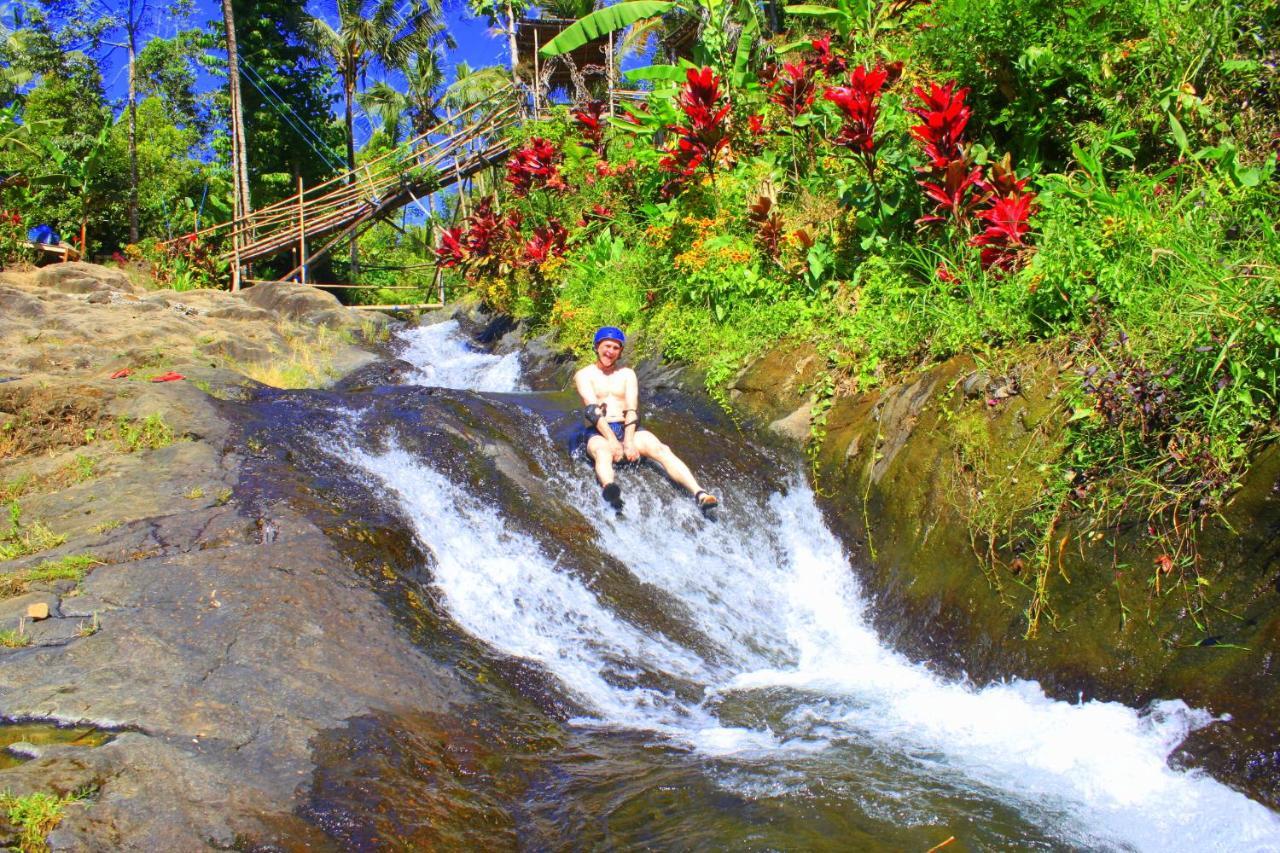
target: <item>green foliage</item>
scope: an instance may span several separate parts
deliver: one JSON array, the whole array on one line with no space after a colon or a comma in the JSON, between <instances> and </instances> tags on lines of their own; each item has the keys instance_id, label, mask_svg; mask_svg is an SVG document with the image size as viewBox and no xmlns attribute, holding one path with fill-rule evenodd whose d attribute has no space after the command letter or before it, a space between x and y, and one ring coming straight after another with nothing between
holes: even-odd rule
<instances>
[{"instance_id":1,"label":"green foliage","mask_svg":"<svg viewBox=\"0 0 1280 853\"><path fill-rule=\"evenodd\" d=\"M130 453L145 449L157 450L174 443L175 437L172 429L165 421L162 414L155 413L140 419L118 418L114 426L116 442L122 451Z\"/></svg>"},{"instance_id":2,"label":"green foliage","mask_svg":"<svg viewBox=\"0 0 1280 853\"><path fill-rule=\"evenodd\" d=\"M8 519L8 529L0 528L0 557L1 562L36 553L61 545L67 538L63 535L54 534L43 522L37 521L28 525L22 522L22 511L18 502L14 500L9 502L7 509Z\"/></svg>"},{"instance_id":3,"label":"green foliage","mask_svg":"<svg viewBox=\"0 0 1280 853\"><path fill-rule=\"evenodd\" d=\"M6 790L0 794L0 807L7 811L8 822L18 829L18 850L22 853L44 853L50 849L45 840L47 836L63 819L66 806L86 799L93 794L91 789L84 789L61 796L44 792L37 792L19 797Z\"/></svg>"},{"instance_id":4,"label":"green foliage","mask_svg":"<svg viewBox=\"0 0 1280 853\"><path fill-rule=\"evenodd\" d=\"M15 629L4 629L0 631L0 648L23 648L31 645L32 641L29 635L24 633L20 633Z\"/></svg>"}]
</instances>

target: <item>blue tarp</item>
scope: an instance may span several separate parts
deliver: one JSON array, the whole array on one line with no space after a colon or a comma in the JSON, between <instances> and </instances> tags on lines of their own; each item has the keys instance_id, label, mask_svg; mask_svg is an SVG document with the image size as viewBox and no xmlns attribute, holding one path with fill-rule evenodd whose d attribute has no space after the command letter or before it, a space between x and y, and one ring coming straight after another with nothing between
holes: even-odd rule
<instances>
[{"instance_id":1,"label":"blue tarp","mask_svg":"<svg viewBox=\"0 0 1280 853\"><path fill-rule=\"evenodd\" d=\"M57 245L61 242L60 237L51 226L42 224L31 228L28 233L28 240L34 243L40 244Z\"/></svg>"}]
</instances>

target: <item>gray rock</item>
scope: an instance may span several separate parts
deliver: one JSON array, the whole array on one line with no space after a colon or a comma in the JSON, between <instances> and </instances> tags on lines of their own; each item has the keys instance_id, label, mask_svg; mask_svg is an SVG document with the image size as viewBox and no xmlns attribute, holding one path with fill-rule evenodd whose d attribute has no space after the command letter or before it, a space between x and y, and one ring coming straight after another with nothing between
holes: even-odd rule
<instances>
[{"instance_id":1,"label":"gray rock","mask_svg":"<svg viewBox=\"0 0 1280 853\"><path fill-rule=\"evenodd\" d=\"M989 375L985 372L981 371L974 371L966 376L962 381L961 386L962 392L967 399L977 399L983 396L991 380Z\"/></svg>"},{"instance_id":2,"label":"gray rock","mask_svg":"<svg viewBox=\"0 0 1280 853\"><path fill-rule=\"evenodd\" d=\"M51 615L58 615L59 599L57 595L41 590L37 590L10 599L0 600L0 629L14 629L19 619L25 617L29 605L42 603L47 604ZM0 567L0 576L4 575L4 570Z\"/></svg>"},{"instance_id":3,"label":"gray rock","mask_svg":"<svg viewBox=\"0 0 1280 853\"><path fill-rule=\"evenodd\" d=\"M359 323L359 319L350 310L343 308L331 308L327 309L309 312L302 317L307 323L332 329L337 329Z\"/></svg>"},{"instance_id":4,"label":"gray rock","mask_svg":"<svg viewBox=\"0 0 1280 853\"><path fill-rule=\"evenodd\" d=\"M223 319L243 321L269 321L272 316L271 312L254 306L241 304L230 304L208 310L207 316L214 319Z\"/></svg>"},{"instance_id":5,"label":"gray rock","mask_svg":"<svg viewBox=\"0 0 1280 853\"><path fill-rule=\"evenodd\" d=\"M86 262L65 262L42 268L36 275L36 284L65 293L91 293L105 291L113 291L123 293L131 293L137 290L126 274L121 271Z\"/></svg>"},{"instance_id":6,"label":"gray rock","mask_svg":"<svg viewBox=\"0 0 1280 853\"><path fill-rule=\"evenodd\" d=\"M0 315L7 317L14 317L34 319L45 316L45 307L38 299L16 288L0 285Z\"/></svg>"},{"instance_id":7,"label":"gray rock","mask_svg":"<svg viewBox=\"0 0 1280 853\"><path fill-rule=\"evenodd\" d=\"M333 294L308 286L284 282L263 282L240 291L238 295L250 305L290 319L301 320L306 319L313 314L342 308L341 303Z\"/></svg>"}]
</instances>

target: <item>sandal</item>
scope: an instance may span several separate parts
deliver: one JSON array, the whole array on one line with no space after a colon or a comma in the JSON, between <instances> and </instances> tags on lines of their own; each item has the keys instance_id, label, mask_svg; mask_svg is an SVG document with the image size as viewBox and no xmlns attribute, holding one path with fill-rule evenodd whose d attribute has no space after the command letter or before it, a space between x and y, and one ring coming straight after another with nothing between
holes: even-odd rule
<instances>
[{"instance_id":1,"label":"sandal","mask_svg":"<svg viewBox=\"0 0 1280 853\"><path fill-rule=\"evenodd\" d=\"M622 506L620 487L615 483L610 483L602 488L602 493L604 500L614 508L620 510Z\"/></svg>"},{"instance_id":2,"label":"sandal","mask_svg":"<svg viewBox=\"0 0 1280 853\"><path fill-rule=\"evenodd\" d=\"M717 497L703 490L698 490L694 496L699 508L704 510L714 508L719 505L719 501Z\"/></svg>"}]
</instances>

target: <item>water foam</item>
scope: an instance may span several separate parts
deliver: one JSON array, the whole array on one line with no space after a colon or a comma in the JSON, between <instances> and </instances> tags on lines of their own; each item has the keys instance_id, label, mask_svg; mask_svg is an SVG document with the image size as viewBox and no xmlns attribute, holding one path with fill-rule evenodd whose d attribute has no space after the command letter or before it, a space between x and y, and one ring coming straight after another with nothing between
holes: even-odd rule
<instances>
[{"instance_id":1,"label":"water foam","mask_svg":"<svg viewBox=\"0 0 1280 853\"><path fill-rule=\"evenodd\" d=\"M457 321L449 320L440 323L408 329L399 333L398 338L405 345L399 356L414 366L415 370L407 379L411 384L489 392L509 392L521 389L519 353L512 353L499 357L475 350L461 334Z\"/></svg>"},{"instance_id":2,"label":"water foam","mask_svg":"<svg viewBox=\"0 0 1280 853\"><path fill-rule=\"evenodd\" d=\"M638 580L659 587L683 604L715 648L698 652L650 634L607 606L531 539L508 529L499 514L396 446L375 454L351 447L347 457L395 493L419 536L436 558L433 578L447 610L463 628L501 652L538 662L592 713L584 723L654 731L714 759L762 768L786 759L791 780L797 756L812 756L811 775L823 774L822 755L858 744L893 755L902 774L944 778L958 787L1012 803L1072 844L1142 849L1275 849L1280 847L1280 817L1201 773L1172 770L1167 757L1191 730L1213 723L1209 715L1172 699L1140 712L1116 703L1049 700L1034 681L1016 681L979 688L940 678L881 644L866 616L863 595L837 541L824 524L811 491L798 475L787 492L757 503L728 489L721 524L707 525L689 501L677 497L655 472L639 472L626 479L628 511L623 519L602 507L588 471L570 466L548 440L542 451L546 470L564 472L549 484L590 518L602 549L624 562ZM679 698L675 690L634 681L630 670L641 665L702 686L706 694L699 703ZM722 720L721 710L738 702L762 708L756 721ZM494 356L484 356L463 370L490 377Z\"/></svg>"}]
</instances>

